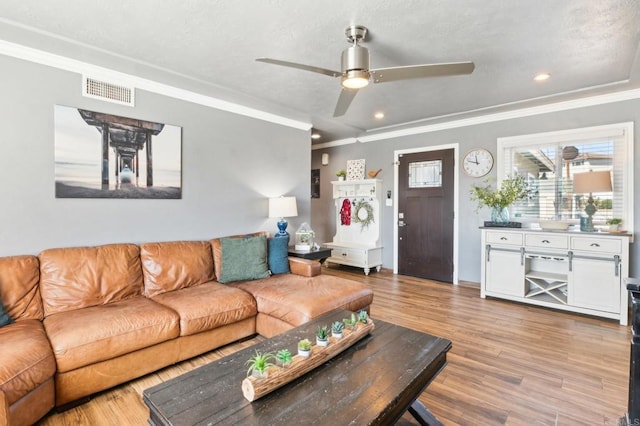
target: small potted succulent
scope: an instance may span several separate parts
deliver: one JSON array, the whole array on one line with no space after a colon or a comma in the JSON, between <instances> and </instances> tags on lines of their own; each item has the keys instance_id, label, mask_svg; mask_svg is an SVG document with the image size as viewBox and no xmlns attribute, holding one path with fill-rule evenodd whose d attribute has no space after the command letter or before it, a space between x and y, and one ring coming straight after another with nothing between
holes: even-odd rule
<instances>
[{"instance_id":1,"label":"small potted succulent","mask_svg":"<svg viewBox=\"0 0 640 426\"><path fill-rule=\"evenodd\" d=\"M317 328L316 335L316 342L318 346L320 346L324 347L328 346L329 329L328 326L324 325L325 326L320 326Z\"/></svg>"},{"instance_id":2,"label":"small potted succulent","mask_svg":"<svg viewBox=\"0 0 640 426\"><path fill-rule=\"evenodd\" d=\"M367 324L368 320L368 314L365 310L361 310L358 315L358 322L365 324Z\"/></svg>"},{"instance_id":3,"label":"small potted succulent","mask_svg":"<svg viewBox=\"0 0 640 426\"><path fill-rule=\"evenodd\" d=\"M352 313L350 319L346 319L348 318L343 319L343 322L347 328L353 330L357 324L357 319L355 313Z\"/></svg>"},{"instance_id":4,"label":"small potted succulent","mask_svg":"<svg viewBox=\"0 0 640 426\"><path fill-rule=\"evenodd\" d=\"M268 377L268 368L274 365L271 361L275 358L273 354L269 352L263 353L256 350L254 355L250 359L246 361L245 365L248 366L247 375L248 376L252 375L259 379Z\"/></svg>"},{"instance_id":5,"label":"small potted succulent","mask_svg":"<svg viewBox=\"0 0 640 426\"><path fill-rule=\"evenodd\" d=\"M344 323L340 321L336 321L334 322L333 322L331 327L332 335L334 338L339 339L343 337Z\"/></svg>"},{"instance_id":6,"label":"small potted succulent","mask_svg":"<svg viewBox=\"0 0 640 426\"><path fill-rule=\"evenodd\" d=\"M339 181L344 181L346 177L346 171L344 170L339 170L336 172L336 176L337 176Z\"/></svg>"},{"instance_id":7,"label":"small potted succulent","mask_svg":"<svg viewBox=\"0 0 640 426\"><path fill-rule=\"evenodd\" d=\"M283 368L287 367L292 361L292 355L288 349L282 349L277 352L275 357L277 361L281 363Z\"/></svg>"},{"instance_id":8,"label":"small potted succulent","mask_svg":"<svg viewBox=\"0 0 640 426\"><path fill-rule=\"evenodd\" d=\"M609 231L615 231L613 232L619 231L620 225L622 223L622 219L618 218L610 218L612 219L608 219L606 222L609 226Z\"/></svg>"},{"instance_id":9,"label":"small potted succulent","mask_svg":"<svg viewBox=\"0 0 640 426\"><path fill-rule=\"evenodd\" d=\"M312 342L307 339L303 339L298 342L298 355L302 357L309 357L311 353Z\"/></svg>"}]
</instances>

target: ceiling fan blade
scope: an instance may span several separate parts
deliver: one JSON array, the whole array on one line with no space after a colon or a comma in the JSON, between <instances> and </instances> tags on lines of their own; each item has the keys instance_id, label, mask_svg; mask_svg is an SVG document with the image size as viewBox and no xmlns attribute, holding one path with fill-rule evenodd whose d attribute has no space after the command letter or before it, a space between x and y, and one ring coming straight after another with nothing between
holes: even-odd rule
<instances>
[{"instance_id":1,"label":"ceiling fan blade","mask_svg":"<svg viewBox=\"0 0 640 426\"><path fill-rule=\"evenodd\" d=\"M475 66L473 62L459 62L457 63L429 64L398 67L385 68L370 70L374 83L380 83L417 78L434 77L470 74L474 71Z\"/></svg>"},{"instance_id":2,"label":"ceiling fan blade","mask_svg":"<svg viewBox=\"0 0 640 426\"><path fill-rule=\"evenodd\" d=\"M358 92L358 89L349 89L343 88L341 92L334 111L334 117L338 117L344 115L348 109L352 101Z\"/></svg>"},{"instance_id":3,"label":"ceiling fan blade","mask_svg":"<svg viewBox=\"0 0 640 426\"><path fill-rule=\"evenodd\" d=\"M268 58L257 58L256 61L268 63L283 66L289 67L322 74L332 77L337 77L342 75L341 72L331 70L323 68L286 61Z\"/></svg>"}]
</instances>

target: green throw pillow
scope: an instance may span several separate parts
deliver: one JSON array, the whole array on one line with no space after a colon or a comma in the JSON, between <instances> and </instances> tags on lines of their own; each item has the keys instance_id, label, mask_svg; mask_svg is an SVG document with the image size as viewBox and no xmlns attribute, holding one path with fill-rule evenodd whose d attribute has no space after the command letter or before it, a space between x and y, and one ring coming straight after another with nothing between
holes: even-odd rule
<instances>
[{"instance_id":1,"label":"green throw pillow","mask_svg":"<svg viewBox=\"0 0 640 426\"><path fill-rule=\"evenodd\" d=\"M8 314L3 305L1 301L0 302L0 327L13 323L13 321Z\"/></svg>"},{"instance_id":2,"label":"green throw pillow","mask_svg":"<svg viewBox=\"0 0 640 426\"><path fill-rule=\"evenodd\" d=\"M221 238L221 276L217 278L219 282L223 283L264 278L269 277L269 273L267 261L267 240L266 236L252 236L254 237L236 238Z\"/></svg>"}]
</instances>

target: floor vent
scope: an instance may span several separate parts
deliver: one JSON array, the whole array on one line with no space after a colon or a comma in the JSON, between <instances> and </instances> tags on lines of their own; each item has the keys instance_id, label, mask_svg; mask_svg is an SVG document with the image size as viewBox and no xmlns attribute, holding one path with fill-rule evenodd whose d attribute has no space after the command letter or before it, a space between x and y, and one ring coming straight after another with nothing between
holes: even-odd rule
<instances>
[{"instance_id":1,"label":"floor vent","mask_svg":"<svg viewBox=\"0 0 640 426\"><path fill-rule=\"evenodd\" d=\"M134 88L106 82L83 76L83 96L89 97L115 103L134 107Z\"/></svg>"}]
</instances>

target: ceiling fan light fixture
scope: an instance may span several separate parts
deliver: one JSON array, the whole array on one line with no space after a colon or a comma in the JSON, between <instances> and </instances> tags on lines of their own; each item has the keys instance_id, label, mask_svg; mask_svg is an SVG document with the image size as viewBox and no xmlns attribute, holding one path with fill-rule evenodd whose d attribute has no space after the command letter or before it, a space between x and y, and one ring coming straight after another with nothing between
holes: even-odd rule
<instances>
[{"instance_id":1,"label":"ceiling fan light fixture","mask_svg":"<svg viewBox=\"0 0 640 426\"><path fill-rule=\"evenodd\" d=\"M534 80L537 81L543 81L547 80L551 77L550 73L540 73L536 75L535 74Z\"/></svg>"},{"instance_id":2,"label":"ceiling fan light fixture","mask_svg":"<svg viewBox=\"0 0 640 426\"><path fill-rule=\"evenodd\" d=\"M342 78L342 84L344 88L351 89L359 89L365 87L369 84L369 74L367 71L359 70L349 70Z\"/></svg>"}]
</instances>

